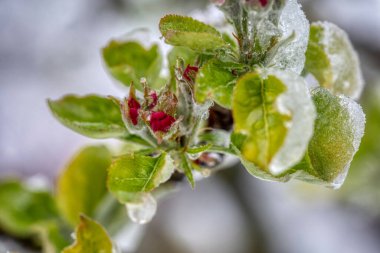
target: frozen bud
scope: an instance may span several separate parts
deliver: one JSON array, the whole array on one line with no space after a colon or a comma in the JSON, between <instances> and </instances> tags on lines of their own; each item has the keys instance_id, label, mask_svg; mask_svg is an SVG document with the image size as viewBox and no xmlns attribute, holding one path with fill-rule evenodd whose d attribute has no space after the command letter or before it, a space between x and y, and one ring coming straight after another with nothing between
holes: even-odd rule
<instances>
[{"instance_id":1,"label":"frozen bud","mask_svg":"<svg viewBox=\"0 0 380 253\"><path fill-rule=\"evenodd\" d=\"M175 118L169 115L164 112L160 111L156 112L152 112L150 116L150 125L153 132L162 132L167 133L176 120Z\"/></svg>"},{"instance_id":2,"label":"frozen bud","mask_svg":"<svg viewBox=\"0 0 380 253\"><path fill-rule=\"evenodd\" d=\"M193 66L187 65L187 66L183 73L183 76L185 80L190 81L194 80L199 69L197 66Z\"/></svg>"},{"instance_id":3,"label":"frozen bud","mask_svg":"<svg viewBox=\"0 0 380 253\"><path fill-rule=\"evenodd\" d=\"M138 117L140 108L141 106L140 104L135 98L131 97L128 100L128 109L129 117L133 125L137 125L138 121Z\"/></svg>"}]
</instances>

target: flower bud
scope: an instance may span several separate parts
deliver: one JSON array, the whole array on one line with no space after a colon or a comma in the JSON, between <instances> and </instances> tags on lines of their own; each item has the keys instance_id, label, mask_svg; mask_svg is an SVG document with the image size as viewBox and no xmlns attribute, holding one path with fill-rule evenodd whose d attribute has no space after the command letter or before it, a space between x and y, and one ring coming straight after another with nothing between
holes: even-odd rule
<instances>
[{"instance_id":1,"label":"flower bud","mask_svg":"<svg viewBox=\"0 0 380 253\"><path fill-rule=\"evenodd\" d=\"M162 132L167 133L176 120L175 118L169 115L164 112L160 111L156 112L152 112L150 116L150 125L153 132Z\"/></svg>"},{"instance_id":2,"label":"flower bud","mask_svg":"<svg viewBox=\"0 0 380 253\"><path fill-rule=\"evenodd\" d=\"M191 81L195 79L197 72L198 74L199 68L197 66L193 66L187 65L187 66L184 71L183 74L183 78L188 81L190 82Z\"/></svg>"},{"instance_id":3,"label":"flower bud","mask_svg":"<svg viewBox=\"0 0 380 253\"><path fill-rule=\"evenodd\" d=\"M129 117L133 125L137 125L138 122L139 110L141 107L140 103L135 99L132 97L131 96L128 100L128 109Z\"/></svg>"}]
</instances>

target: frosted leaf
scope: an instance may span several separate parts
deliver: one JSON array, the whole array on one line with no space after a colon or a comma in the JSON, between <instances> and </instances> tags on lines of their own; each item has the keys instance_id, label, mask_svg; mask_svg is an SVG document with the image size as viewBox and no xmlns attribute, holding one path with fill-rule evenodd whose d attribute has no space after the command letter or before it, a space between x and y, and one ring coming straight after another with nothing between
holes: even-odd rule
<instances>
[{"instance_id":1,"label":"frosted leaf","mask_svg":"<svg viewBox=\"0 0 380 253\"><path fill-rule=\"evenodd\" d=\"M314 121L316 117L316 112L309 93L307 87L305 80L294 73L275 70L269 70L267 75L274 75L288 86L286 92L280 95L277 100L277 106L280 112L284 114L288 114L292 116L292 118L287 127L288 131L287 135L282 146L273 158L269 166L269 169L272 174L277 175L281 174L289 168L301 160L308 145L309 141L313 135Z\"/></svg>"},{"instance_id":2,"label":"frosted leaf","mask_svg":"<svg viewBox=\"0 0 380 253\"><path fill-rule=\"evenodd\" d=\"M279 28L281 35L280 43L290 37L294 33L295 38L292 39L288 42L282 43L272 58L271 55L267 60L268 66L286 70L290 70L296 73L300 74L304 68L305 60L305 53L307 48L309 35L309 23L297 0L288 0L281 14L279 21Z\"/></svg>"},{"instance_id":3,"label":"frosted leaf","mask_svg":"<svg viewBox=\"0 0 380 253\"><path fill-rule=\"evenodd\" d=\"M131 220L136 223L141 224L145 224L151 221L155 214L157 209L157 203L155 199L151 194L147 193L148 194L142 194L140 200L137 202L130 202L125 205L126 206L128 215Z\"/></svg>"},{"instance_id":4,"label":"frosted leaf","mask_svg":"<svg viewBox=\"0 0 380 253\"><path fill-rule=\"evenodd\" d=\"M327 90L323 88L318 88L312 91L312 97L317 110L317 118L315 122L315 126L314 135L311 139L305 159L298 165L294 169L299 172L297 178L308 182L326 185L335 188L339 188L343 183L345 179L352 160L359 147L362 138L364 133L365 123L365 116L360 105L353 100L342 95L336 96L332 94Z\"/></svg>"},{"instance_id":5,"label":"frosted leaf","mask_svg":"<svg viewBox=\"0 0 380 253\"><path fill-rule=\"evenodd\" d=\"M320 83L321 86L327 88L335 95L342 94L357 100L360 97L364 84L362 73L360 68L360 64L358 56L345 32L334 24L327 22L318 22L312 24L311 29L310 41L307 53L306 69L316 77Z\"/></svg>"}]
</instances>

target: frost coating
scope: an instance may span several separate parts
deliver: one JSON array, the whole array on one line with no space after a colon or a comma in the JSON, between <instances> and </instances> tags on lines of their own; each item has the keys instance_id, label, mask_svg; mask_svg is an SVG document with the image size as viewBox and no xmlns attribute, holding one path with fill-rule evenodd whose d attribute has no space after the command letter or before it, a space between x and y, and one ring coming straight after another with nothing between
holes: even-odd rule
<instances>
[{"instance_id":1,"label":"frost coating","mask_svg":"<svg viewBox=\"0 0 380 253\"><path fill-rule=\"evenodd\" d=\"M304 171L310 175L309 177L302 175L299 179L332 187L336 189L342 185L346 176L352 160L359 147L364 132L365 122L365 116L360 106L353 100L342 95L336 96L324 88L318 88L312 91L312 97L316 107L317 113L317 117L315 124L314 134L310 142L306 159L298 166L297 170Z\"/></svg>"},{"instance_id":2,"label":"frost coating","mask_svg":"<svg viewBox=\"0 0 380 253\"><path fill-rule=\"evenodd\" d=\"M335 94L343 94L357 100L360 96L364 86L364 81L360 66L359 58L350 41L346 32L330 22L318 22L313 24L313 26L322 28L321 36L318 42L323 48L330 62L332 70L331 90Z\"/></svg>"},{"instance_id":3,"label":"frost coating","mask_svg":"<svg viewBox=\"0 0 380 253\"><path fill-rule=\"evenodd\" d=\"M309 36L309 23L304 13L299 5L296 0L289 0L282 11L279 22L279 27L282 34L281 40L285 40L290 37L294 33L295 38L290 41L285 43L279 47L277 53L268 63L269 66L279 68L285 70L290 70L296 73L300 74L304 68L305 62L305 53L307 48ZM264 34L268 32L264 30Z\"/></svg>"},{"instance_id":4,"label":"frost coating","mask_svg":"<svg viewBox=\"0 0 380 253\"><path fill-rule=\"evenodd\" d=\"M336 177L332 184L332 188L340 188L344 181L346 177L351 163L354 156L358 150L361 142L361 140L364 134L365 126L366 119L361 106L352 100L340 94L339 98L341 99L339 103L348 112L349 116L348 122L346 122L352 129L352 158L348 161L341 174Z\"/></svg>"},{"instance_id":5,"label":"frost coating","mask_svg":"<svg viewBox=\"0 0 380 253\"><path fill-rule=\"evenodd\" d=\"M157 209L157 203L154 197L150 194L143 194L139 202L128 203L124 206L126 206L128 215L131 220L136 223L141 224L145 224L151 221L155 214Z\"/></svg>"},{"instance_id":6,"label":"frost coating","mask_svg":"<svg viewBox=\"0 0 380 253\"><path fill-rule=\"evenodd\" d=\"M280 80L287 86L287 90L277 98L277 107L282 114L289 114L292 118L287 126L288 132L286 137L282 146L273 158L269 166L270 172L275 175L279 175L283 173L292 166L300 161L304 155L304 153L313 134L314 125L314 121L316 117L316 111L307 87L305 80L294 73L275 70L269 70L267 74L276 76Z\"/></svg>"}]
</instances>

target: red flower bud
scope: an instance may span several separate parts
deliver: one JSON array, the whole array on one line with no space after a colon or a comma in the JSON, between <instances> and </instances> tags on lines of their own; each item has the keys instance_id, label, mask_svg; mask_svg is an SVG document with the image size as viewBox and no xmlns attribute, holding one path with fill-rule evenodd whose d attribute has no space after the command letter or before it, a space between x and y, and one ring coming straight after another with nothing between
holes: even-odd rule
<instances>
[{"instance_id":1,"label":"red flower bud","mask_svg":"<svg viewBox=\"0 0 380 253\"><path fill-rule=\"evenodd\" d=\"M152 103L149 105L149 109L153 109L157 104L158 100L158 96L157 96L156 92L152 92L150 95L151 99L152 99Z\"/></svg>"},{"instance_id":2,"label":"red flower bud","mask_svg":"<svg viewBox=\"0 0 380 253\"><path fill-rule=\"evenodd\" d=\"M245 3L249 6L254 8L257 7L261 6L262 7L266 7L268 5L269 1L270 0L246 0Z\"/></svg>"},{"instance_id":3,"label":"red flower bud","mask_svg":"<svg viewBox=\"0 0 380 253\"><path fill-rule=\"evenodd\" d=\"M141 106L137 100L131 97L128 100L129 116L133 124L133 125L137 125L138 121L138 112Z\"/></svg>"},{"instance_id":4,"label":"red flower bud","mask_svg":"<svg viewBox=\"0 0 380 253\"><path fill-rule=\"evenodd\" d=\"M268 4L268 0L259 0L260 4L264 7Z\"/></svg>"},{"instance_id":5,"label":"red flower bud","mask_svg":"<svg viewBox=\"0 0 380 253\"><path fill-rule=\"evenodd\" d=\"M183 77L188 81L191 81L192 80L192 76L193 78L197 73L199 69L197 66L193 66L187 65L187 66L183 73Z\"/></svg>"},{"instance_id":6,"label":"red flower bud","mask_svg":"<svg viewBox=\"0 0 380 253\"><path fill-rule=\"evenodd\" d=\"M159 131L162 132L168 132L173 124L176 120L175 118L169 115L164 112L160 111L156 112L152 112L151 116L150 117L150 125L154 133Z\"/></svg>"}]
</instances>

